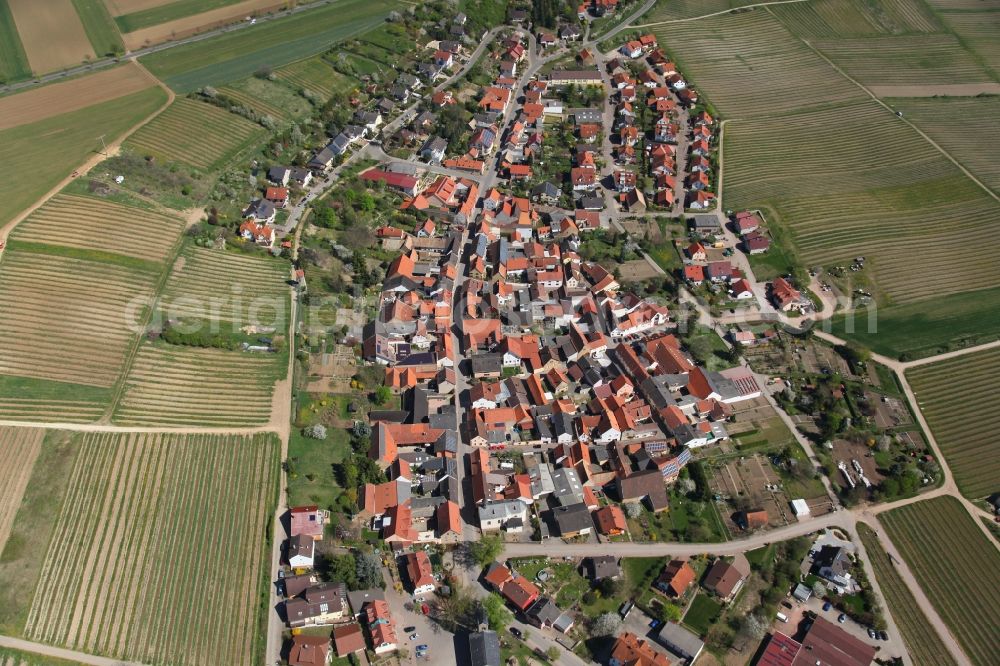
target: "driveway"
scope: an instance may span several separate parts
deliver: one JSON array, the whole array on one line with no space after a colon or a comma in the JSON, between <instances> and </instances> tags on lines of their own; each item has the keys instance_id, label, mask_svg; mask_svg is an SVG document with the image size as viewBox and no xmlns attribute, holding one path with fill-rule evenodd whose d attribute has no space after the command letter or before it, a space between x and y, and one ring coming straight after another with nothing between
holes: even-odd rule
<instances>
[{"instance_id":1,"label":"driveway","mask_svg":"<svg viewBox=\"0 0 1000 666\"><path fill-rule=\"evenodd\" d=\"M396 623L398 643L400 649L408 653L406 658L401 658L399 663L412 665L429 663L438 664L455 664L456 658L455 635L445 631L429 618L420 613L419 605L407 591L400 593L390 586L386 588L385 595ZM416 658L416 645L427 644L429 648L427 656L421 660ZM414 632L406 632L403 628L414 626L420 638L410 641L409 636ZM434 599L434 593L422 595L431 604ZM407 604L412 606L413 610L407 610Z\"/></svg>"}]
</instances>

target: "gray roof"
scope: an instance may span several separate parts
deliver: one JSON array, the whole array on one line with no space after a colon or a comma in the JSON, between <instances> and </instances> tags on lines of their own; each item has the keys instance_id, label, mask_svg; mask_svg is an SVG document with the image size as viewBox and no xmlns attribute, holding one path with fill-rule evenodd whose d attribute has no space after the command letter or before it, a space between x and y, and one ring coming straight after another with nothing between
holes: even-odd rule
<instances>
[{"instance_id":1,"label":"gray roof","mask_svg":"<svg viewBox=\"0 0 1000 666\"><path fill-rule=\"evenodd\" d=\"M493 631L476 632L469 635L469 642L470 660L471 666L501 666L501 661L500 642L497 633Z\"/></svg>"},{"instance_id":2,"label":"gray roof","mask_svg":"<svg viewBox=\"0 0 1000 666\"><path fill-rule=\"evenodd\" d=\"M275 214L275 207L271 202L265 199L256 199L251 202L244 213L244 217L254 217L257 219L266 219Z\"/></svg>"},{"instance_id":3,"label":"gray roof","mask_svg":"<svg viewBox=\"0 0 1000 666\"><path fill-rule=\"evenodd\" d=\"M589 528L593 528L593 521L590 512L583 503L569 506L561 506L552 510L552 514L555 521L559 528L561 534L570 534L583 531Z\"/></svg>"},{"instance_id":4,"label":"gray roof","mask_svg":"<svg viewBox=\"0 0 1000 666\"><path fill-rule=\"evenodd\" d=\"M540 196L545 196L553 198L557 198L561 196L561 190L555 185L549 181L545 181L534 187L531 191L531 195L535 197Z\"/></svg>"},{"instance_id":5,"label":"gray roof","mask_svg":"<svg viewBox=\"0 0 1000 666\"><path fill-rule=\"evenodd\" d=\"M566 506L584 503L583 486L575 469L568 467L556 469L552 475L555 488L553 495L557 503L561 506Z\"/></svg>"},{"instance_id":6,"label":"gray roof","mask_svg":"<svg viewBox=\"0 0 1000 666\"><path fill-rule=\"evenodd\" d=\"M613 556L599 556L587 558L587 562L594 580L600 580L604 578L613 578L621 575L621 570L618 564L617 559Z\"/></svg>"},{"instance_id":7,"label":"gray roof","mask_svg":"<svg viewBox=\"0 0 1000 666\"><path fill-rule=\"evenodd\" d=\"M354 613L360 613L362 607L365 603L377 600L385 600L384 590L374 588L373 589L350 591L347 594L348 601Z\"/></svg>"},{"instance_id":8,"label":"gray roof","mask_svg":"<svg viewBox=\"0 0 1000 666\"><path fill-rule=\"evenodd\" d=\"M541 624L552 625L559 618L561 611L551 599L547 597L539 597L526 612L528 616L534 618Z\"/></svg>"},{"instance_id":9,"label":"gray roof","mask_svg":"<svg viewBox=\"0 0 1000 666\"><path fill-rule=\"evenodd\" d=\"M677 624L667 622L660 631L658 635L659 641L671 652L684 659L693 660L698 656L704 647L704 643L696 635Z\"/></svg>"}]
</instances>

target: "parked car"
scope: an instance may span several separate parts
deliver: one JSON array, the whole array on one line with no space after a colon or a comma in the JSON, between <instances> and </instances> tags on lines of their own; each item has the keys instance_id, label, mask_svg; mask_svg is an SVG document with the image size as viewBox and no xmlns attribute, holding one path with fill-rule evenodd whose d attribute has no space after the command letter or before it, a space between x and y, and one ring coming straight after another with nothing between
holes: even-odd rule
<instances>
[{"instance_id":1,"label":"parked car","mask_svg":"<svg viewBox=\"0 0 1000 666\"><path fill-rule=\"evenodd\" d=\"M523 636L522 632L517 628L515 627L511 627L510 629L510 633L517 638L522 638Z\"/></svg>"},{"instance_id":2,"label":"parked car","mask_svg":"<svg viewBox=\"0 0 1000 666\"><path fill-rule=\"evenodd\" d=\"M417 650L420 651L426 651L429 649L427 644L422 644L417 646Z\"/></svg>"},{"instance_id":3,"label":"parked car","mask_svg":"<svg viewBox=\"0 0 1000 666\"><path fill-rule=\"evenodd\" d=\"M413 632L416 630L416 626L406 626L408 627L404 627L404 632L408 633Z\"/></svg>"},{"instance_id":4,"label":"parked car","mask_svg":"<svg viewBox=\"0 0 1000 666\"><path fill-rule=\"evenodd\" d=\"M875 630L869 627L868 629L867 627L867 631L869 638L874 639L876 639L877 635Z\"/></svg>"},{"instance_id":5,"label":"parked car","mask_svg":"<svg viewBox=\"0 0 1000 666\"><path fill-rule=\"evenodd\" d=\"M847 619L847 618L846 614L842 613L838 616L837 622L841 623L845 623Z\"/></svg>"},{"instance_id":6,"label":"parked car","mask_svg":"<svg viewBox=\"0 0 1000 666\"><path fill-rule=\"evenodd\" d=\"M412 641L413 641L419 638L419 634L418 633L414 633L409 636L409 640Z\"/></svg>"},{"instance_id":7,"label":"parked car","mask_svg":"<svg viewBox=\"0 0 1000 666\"><path fill-rule=\"evenodd\" d=\"M888 637L887 632L883 630L884 631L879 631L878 634L879 639L883 641L887 641Z\"/></svg>"},{"instance_id":8,"label":"parked car","mask_svg":"<svg viewBox=\"0 0 1000 666\"><path fill-rule=\"evenodd\" d=\"M823 611L828 611L830 610L832 606L831 602L828 601L823 604L822 610L823 608Z\"/></svg>"}]
</instances>

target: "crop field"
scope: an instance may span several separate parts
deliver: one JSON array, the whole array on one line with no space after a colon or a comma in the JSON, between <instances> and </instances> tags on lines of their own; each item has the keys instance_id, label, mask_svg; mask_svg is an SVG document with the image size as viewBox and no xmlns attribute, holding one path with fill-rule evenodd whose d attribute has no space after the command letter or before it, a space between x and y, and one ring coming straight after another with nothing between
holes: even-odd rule
<instances>
[{"instance_id":1,"label":"crop field","mask_svg":"<svg viewBox=\"0 0 1000 666\"><path fill-rule=\"evenodd\" d=\"M866 99L865 94L839 74L769 14L762 10L743 14L719 16L698 21L698 31L683 23L662 25L652 28L660 43L673 57L678 67L722 114L729 118L758 118L765 115L777 115L846 101Z\"/></svg>"},{"instance_id":2,"label":"crop field","mask_svg":"<svg viewBox=\"0 0 1000 666\"><path fill-rule=\"evenodd\" d=\"M230 4L206 11L188 15L123 33L123 38L127 47L132 50L167 41L183 38L244 21L247 16L256 16L285 8L288 3L282 0L245 0L241 2ZM184 0L174 5L166 6L162 9L170 9L174 6L190 5Z\"/></svg>"},{"instance_id":3,"label":"crop field","mask_svg":"<svg viewBox=\"0 0 1000 666\"><path fill-rule=\"evenodd\" d=\"M184 226L182 219L150 210L137 208L92 197L60 194L50 200L15 228L12 239L54 245L103 251L154 262L165 260L176 243Z\"/></svg>"},{"instance_id":4,"label":"crop field","mask_svg":"<svg viewBox=\"0 0 1000 666\"><path fill-rule=\"evenodd\" d=\"M7 249L0 265L0 347L5 351L0 357L0 374L108 388L116 382L124 356L135 335L133 318L138 319L143 311L143 299L151 299L155 274L111 264Z\"/></svg>"},{"instance_id":5,"label":"crop field","mask_svg":"<svg viewBox=\"0 0 1000 666\"><path fill-rule=\"evenodd\" d=\"M866 85L878 86L891 85L923 85L991 82L992 78L980 65L973 54L966 50L953 35L915 35L826 40L815 40L813 44L852 77Z\"/></svg>"},{"instance_id":6,"label":"crop field","mask_svg":"<svg viewBox=\"0 0 1000 666\"><path fill-rule=\"evenodd\" d=\"M41 197L102 147L97 137L103 134L109 143L162 106L166 100L166 92L157 86L119 98L0 131L0 162L7 166L5 178L0 179L0 199L5 203L0 210L0 225L4 224Z\"/></svg>"},{"instance_id":7,"label":"crop field","mask_svg":"<svg viewBox=\"0 0 1000 666\"><path fill-rule=\"evenodd\" d=\"M76 384L5 375L0 375L0 419L39 422L80 423L94 422L103 416L111 402L111 389Z\"/></svg>"},{"instance_id":8,"label":"crop field","mask_svg":"<svg viewBox=\"0 0 1000 666\"><path fill-rule=\"evenodd\" d=\"M1000 287L967 292L899 305L877 307L874 326L869 330L869 311L859 311L853 318L853 328L848 327L849 318L844 315L834 316L832 330L835 335L856 341L878 353L905 360L924 357L993 341L1000 337Z\"/></svg>"},{"instance_id":9,"label":"crop field","mask_svg":"<svg viewBox=\"0 0 1000 666\"><path fill-rule=\"evenodd\" d=\"M877 3L864 0L811 0L807 2L773 6L769 9L797 35L811 39L881 35L899 35L937 32L943 29L928 7L919 0L881 0Z\"/></svg>"},{"instance_id":10,"label":"crop field","mask_svg":"<svg viewBox=\"0 0 1000 666\"><path fill-rule=\"evenodd\" d=\"M168 0L156 2L151 6L121 13L116 13L115 20L122 32L130 32L175 20L181 18L235 4L242 0Z\"/></svg>"},{"instance_id":11,"label":"crop field","mask_svg":"<svg viewBox=\"0 0 1000 666\"><path fill-rule=\"evenodd\" d=\"M0 98L0 131L40 121L48 118L75 111L103 102L142 91L157 85L157 81L141 67L133 63L123 65L65 81L45 85L12 95Z\"/></svg>"},{"instance_id":12,"label":"crop field","mask_svg":"<svg viewBox=\"0 0 1000 666\"><path fill-rule=\"evenodd\" d=\"M38 428L24 428L0 427L0 552L2 552L7 540L35 462L41 448L46 431Z\"/></svg>"},{"instance_id":13,"label":"crop field","mask_svg":"<svg viewBox=\"0 0 1000 666\"><path fill-rule=\"evenodd\" d=\"M219 93L258 113L271 116L275 121L289 123L293 120L307 116L312 110L312 104L282 83L263 80L256 77L249 77L232 85L219 88Z\"/></svg>"},{"instance_id":14,"label":"crop field","mask_svg":"<svg viewBox=\"0 0 1000 666\"><path fill-rule=\"evenodd\" d=\"M157 345L146 343L141 348L125 381L125 392L114 414L114 422L123 425L166 426L251 426L267 424L270 416L274 383L283 369L280 362L284 355Z\"/></svg>"},{"instance_id":15,"label":"crop field","mask_svg":"<svg viewBox=\"0 0 1000 666\"><path fill-rule=\"evenodd\" d=\"M983 2L975 2L975 8L983 11L966 11L942 12L943 20L958 36L967 46L978 54L995 75L1000 76L1000 5L993 3L989 5Z\"/></svg>"},{"instance_id":16,"label":"crop field","mask_svg":"<svg viewBox=\"0 0 1000 666\"><path fill-rule=\"evenodd\" d=\"M1000 162L996 158L1000 151L1000 100L997 96L967 97L966 98L894 99L884 100L892 106L904 112L905 116L950 153L972 173L996 192L1000 192Z\"/></svg>"},{"instance_id":17,"label":"crop field","mask_svg":"<svg viewBox=\"0 0 1000 666\"><path fill-rule=\"evenodd\" d=\"M398 4L392 0L341 0L336 3L206 40L174 48L144 57L142 61L157 76L178 92L188 92L206 85L218 86L245 78L264 66L275 68L319 53L346 39L362 33L380 23Z\"/></svg>"},{"instance_id":18,"label":"crop field","mask_svg":"<svg viewBox=\"0 0 1000 666\"><path fill-rule=\"evenodd\" d=\"M773 218L787 226L804 261L810 265L837 265L861 255L867 258L884 302L899 304L1000 284L1000 264L990 261L999 243L980 231L1000 215L1000 205L891 113L868 101L774 119L741 119L725 127L726 204L733 208L769 208ZM981 241L962 248L963 260L957 260L951 240L957 232L976 236ZM872 147L877 145L877 158L873 158Z\"/></svg>"},{"instance_id":19,"label":"crop field","mask_svg":"<svg viewBox=\"0 0 1000 666\"><path fill-rule=\"evenodd\" d=\"M228 161L262 137L266 130L251 121L209 104L179 97L168 109L129 138L125 145L144 155L151 155L165 162L181 162L202 170L211 170Z\"/></svg>"},{"instance_id":20,"label":"crop field","mask_svg":"<svg viewBox=\"0 0 1000 666\"><path fill-rule=\"evenodd\" d=\"M358 87L359 81L335 71L332 66L320 57L314 57L287 65L274 71L275 76L295 90L308 90L327 99L337 92L346 92Z\"/></svg>"},{"instance_id":21,"label":"crop field","mask_svg":"<svg viewBox=\"0 0 1000 666\"><path fill-rule=\"evenodd\" d=\"M915 503L881 514L880 519L887 529L889 536L930 600L973 664L983 666L995 665L1000 659L1000 632L996 631L995 610L1000 604L1000 552L992 541L986 537L957 500L951 497L941 497Z\"/></svg>"},{"instance_id":22,"label":"crop field","mask_svg":"<svg viewBox=\"0 0 1000 666\"><path fill-rule=\"evenodd\" d=\"M72 0L81 22L95 53L99 56L105 56L125 52L122 40L114 21L109 13L103 0Z\"/></svg>"},{"instance_id":23,"label":"crop field","mask_svg":"<svg viewBox=\"0 0 1000 666\"><path fill-rule=\"evenodd\" d=\"M7 0L0 0L0 83L17 81L31 76L31 70L12 15Z\"/></svg>"},{"instance_id":24,"label":"crop field","mask_svg":"<svg viewBox=\"0 0 1000 666\"><path fill-rule=\"evenodd\" d=\"M261 662L253 647L264 630L260 609L270 523L276 500L278 473L278 445L273 435L237 436L100 433L76 436L77 460L64 480L65 494L49 546L36 556L44 559L23 632L28 639L145 663L245 665Z\"/></svg>"},{"instance_id":25,"label":"crop field","mask_svg":"<svg viewBox=\"0 0 1000 666\"><path fill-rule=\"evenodd\" d=\"M995 433L1000 421L1000 357L1000 350L979 352L909 369L906 374L917 396L919 405L935 436L963 494L971 498L983 497L997 491L996 483L1000 476L1000 455L997 455ZM980 399L970 399L969 394L955 387L962 386L975 386L982 391Z\"/></svg>"},{"instance_id":26,"label":"crop field","mask_svg":"<svg viewBox=\"0 0 1000 666\"><path fill-rule=\"evenodd\" d=\"M648 23L696 17L737 8L750 4L754 4L758 0L675 0L667 3L660 3L661 7L654 9L652 13L645 16L640 20L644 23Z\"/></svg>"},{"instance_id":27,"label":"crop field","mask_svg":"<svg viewBox=\"0 0 1000 666\"><path fill-rule=\"evenodd\" d=\"M859 523L858 529L867 557L875 572L876 577L889 609L901 632L904 643L914 663L929 666L952 666L956 664L936 631L917 603L912 593L896 570L874 532L865 523Z\"/></svg>"},{"instance_id":28,"label":"crop field","mask_svg":"<svg viewBox=\"0 0 1000 666\"><path fill-rule=\"evenodd\" d=\"M160 306L168 316L225 322L241 327L252 324L259 326L272 326L283 333L288 314L289 302L287 263L245 256L230 252L188 247L175 265L168 280Z\"/></svg>"},{"instance_id":29,"label":"crop field","mask_svg":"<svg viewBox=\"0 0 1000 666\"><path fill-rule=\"evenodd\" d=\"M38 75L69 67L93 58L95 53L73 4L72 0L50 0L40 3L35 0L7 0L32 71Z\"/></svg>"}]
</instances>

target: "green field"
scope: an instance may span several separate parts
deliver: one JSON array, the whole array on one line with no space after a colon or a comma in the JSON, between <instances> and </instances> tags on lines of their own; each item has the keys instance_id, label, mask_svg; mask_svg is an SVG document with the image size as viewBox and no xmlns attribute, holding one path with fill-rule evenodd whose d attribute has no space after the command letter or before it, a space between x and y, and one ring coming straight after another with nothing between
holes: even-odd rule
<instances>
[{"instance_id":1,"label":"green field","mask_svg":"<svg viewBox=\"0 0 1000 666\"><path fill-rule=\"evenodd\" d=\"M792 28L796 34L810 39L886 35L903 35L939 32L943 26L934 16L932 11L920 0L883 0L879 2L852 0L811 0L806 2L775 6L769 9Z\"/></svg>"},{"instance_id":2,"label":"green field","mask_svg":"<svg viewBox=\"0 0 1000 666\"><path fill-rule=\"evenodd\" d=\"M176 0L164 5L115 17L114 19L122 33L131 32L189 16L234 4L243 0Z\"/></svg>"},{"instance_id":3,"label":"green field","mask_svg":"<svg viewBox=\"0 0 1000 666\"><path fill-rule=\"evenodd\" d=\"M856 341L878 353L895 358L914 359L989 342L1000 337L1000 288L995 288L966 292L919 302L876 308L873 327L869 328L869 310L862 310L852 316L838 315L833 318L831 332L837 336ZM853 330L848 331L848 323L853 319Z\"/></svg>"},{"instance_id":4,"label":"green field","mask_svg":"<svg viewBox=\"0 0 1000 666\"><path fill-rule=\"evenodd\" d=\"M107 55L124 53L124 47L120 35L110 14L103 0L72 0L95 54L100 58Z\"/></svg>"},{"instance_id":5,"label":"green field","mask_svg":"<svg viewBox=\"0 0 1000 666\"><path fill-rule=\"evenodd\" d=\"M336 3L206 40L170 49L144 57L140 60L157 76L178 92L188 92L207 85L221 85L245 78L262 67L275 68L320 53L340 41L362 33L382 22L396 4L390 0L342 0Z\"/></svg>"},{"instance_id":6,"label":"green field","mask_svg":"<svg viewBox=\"0 0 1000 666\"><path fill-rule=\"evenodd\" d=\"M210 171L228 162L261 139L266 132L264 128L242 117L215 106L185 98L177 98L169 108L130 137L125 146L142 155L149 155L166 162L180 162L204 171Z\"/></svg>"},{"instance_id":7,"label":"green field","mask_svg":"<svg viewBox=\"0 0 1000 666\"><path fill-rule=\"evenodd\" d=\"M319 56L289 64L274 71L276 77L294 90L308 90L327 99L337 92L347 92L359 86L358 80L335 71L329 63Z\"/></svg>"},{"instance_id":8,"label":"green field","mask_svg":"<svg viewBox=\"0 0 1000 666\"><path fill-rule=\"evenodd\" d=\"M306 99L280 81L274 82L256 77L249 77L231 85L220 88L219 92L261 115L269 115L279 123L289 124L295 120L301 120L312 113L313 107Z\"/></svg>"},{"instance_id":9,"label":"green field","mask_svg":"<svg viewBox=\"0 0 1000 666\"><path fill-rule=\"evenodd\" d=\"M137 434L77 434L70 447L75 460L52 467L37 466L28 487L51 486L55 475L59 491L49 500L51 513L40 515L22 510L15 521L15 530L24 530L26 525L52 537L32 552L4 553L4 565L18 562L27 576L19 578L2 615L9 620L25 618L19 630L28 639L144 663L243 665L258 662L266 604L260 604L268 574L268 545L277 492L279 456L278 440L271 434L247 436Z\"/></svg>"},{"instance_id":10,"label":"green field","mask_svg":"<svg viewBox=\"0 0 1000 666\"><path fill-rule=\"evenodd\" d=\"M32 73L10 9L7 0L0 0L0 83L11 82L30 77Z\"/></svg>"},{"instance_id":11,"label":"green field","mask_svg":"<svg viewBox=\"0 0 1000 666\"><path fill-rule=\"evenodd\" d=\"M1000 350L988 350L910 369L906 373L920 408L930 426L960 489L969 498L981 498L1000 491L1000 455L996 454L995 432L1000 424L1000 409L1000 392ZM959 386L976 386L982 397L974 399Z\"/></svg>"},{"instance_id":12,"label":"green field","mask_svg":"<svg viewBox=\"0 0 1000 666\"><path fill-rule=\"evenodd\" d=\"M158 86L144 91L34 123L0 131L0 163L7 165L7 175L0 182L0 199L5 203L0 210L0 225L4 224L55 186L88 158L100 150L100 141L96 138L103 134L109 143L165 103L167 94Z\"/></svg>"},{"instance_id":13,"label":"green field","mask_svg":"<svg viewBox=\"0 0 1000 666\"><path fill-rule=\"evenodd\" d=\"M71 423L96 421L104 414L111 401L111 389L56 381L0 374L0 418L38 422L54 422Z\"/></svg>"},{"instance_id":14,"label":"green field","mask_svg":"<svg viewBox=\"0 0 1000 666\"><path fill-rule=\"evenodd\" d=\"M1000 193L1000 160L995 159L1000 150L1000 96L980 96L976 97L952 97L885 99L886 103L904 113L906 118L927 134L953 156L975 176L995 192Z\"/></svg>"},{"instance_id":15,"label":"green field","mask_svg":"<svg viewBox=\"0 0 1000 666\"><path fill-rule=\"evenodd\" d=\"M1000 555L995 544L985 535L956 499L949 497L941 497L912 504L883 514L880 520L886 526L889 536L928 597L973 664L977 666L992 666L1000 661L1000 632L996 631L995 611L1000 605Z\"/></svg>"},{"instance_id":16,"label":"green field","mask_svg":"<svg viewBox=\"0 0 1000 666\"><path fill-rule=\"evenodd\" d=\"M722 605L712 597L702 592L695 597L683 618L683 624L701 636L705 636L718 618L722 610Z\"/></svg>"},{"instance_id":17,"label":"green field","mask_svg":"<svg viewBox=\"0 0 1000 666\"><path fill-rule=\"evenodd\" d=\"M56 658L43 656L36 654L13 649L0 647L0 664L7 666L81 666L79 662L70 661Z\"/></svg>"},{"instance_id":18,"label":"green field","mask_svg":"<svg viewBox=\"0 0 1000 666\"><path fill-rule=\"evenodd\" d=\"M875 572L876 578L889 609L901 633L908 652L914 663L929 666L952 666L956 663L942 642L939 635L918 605L912 593L895 569L874 531L863 523L858 523L858 531L868 558Z\"/></svg>"}]
</instances>

